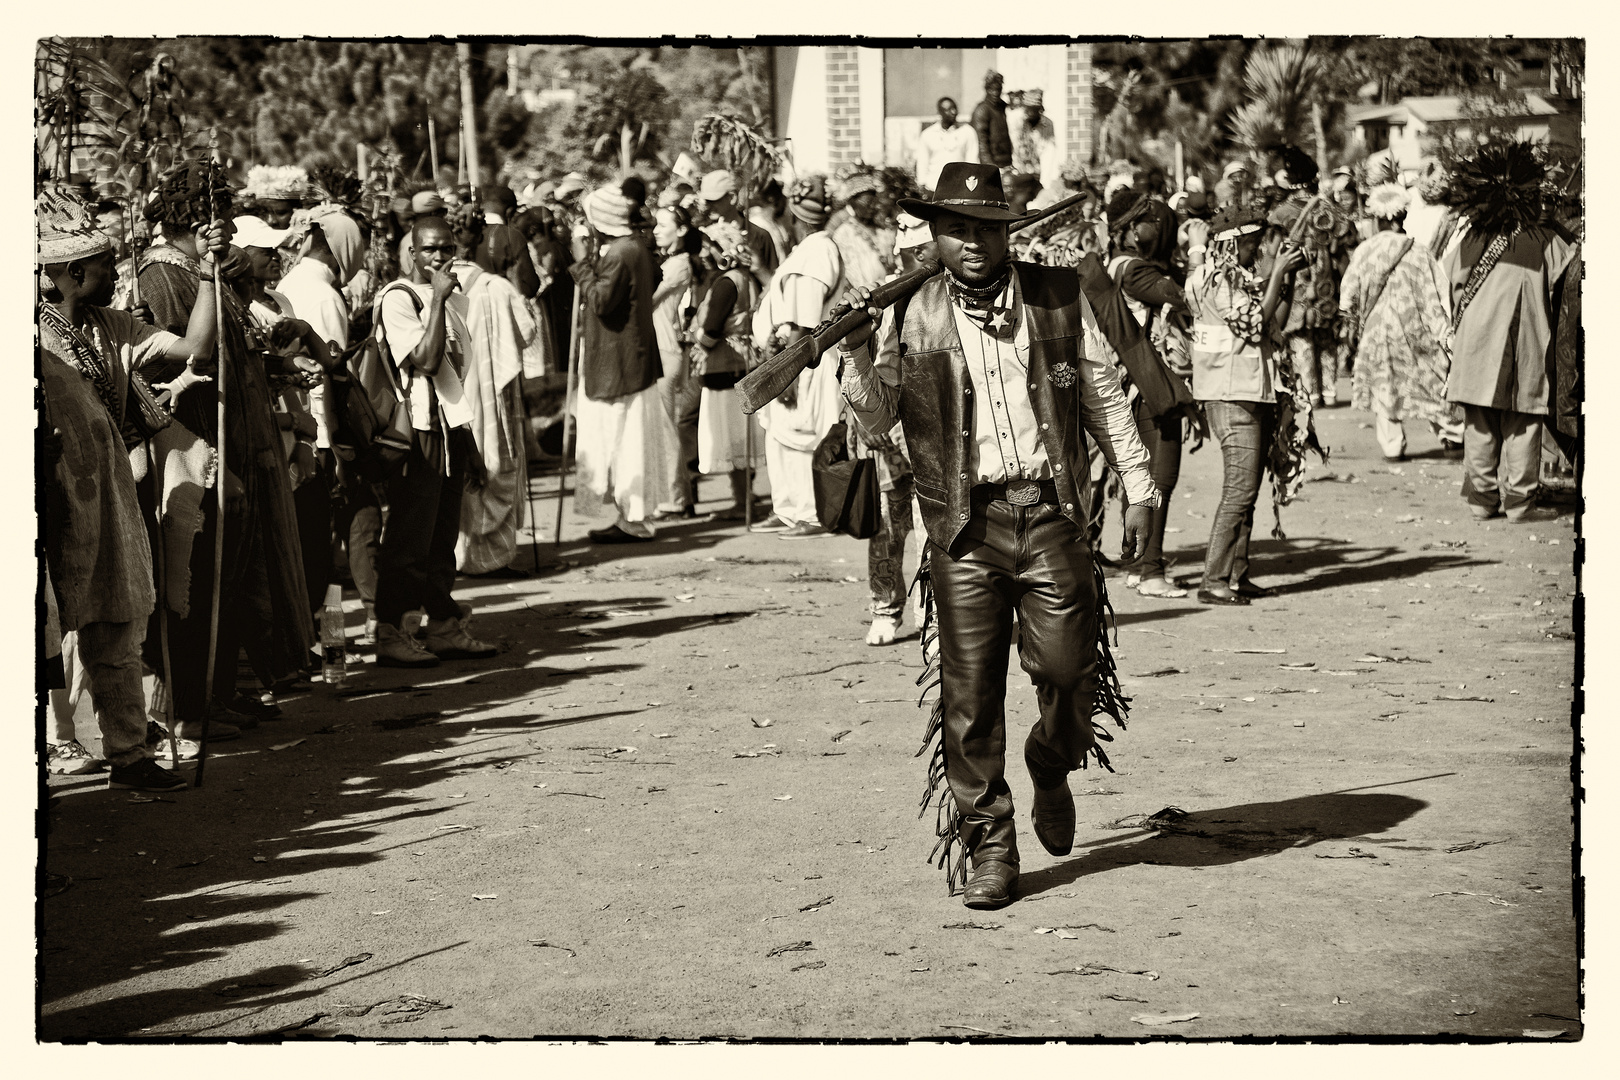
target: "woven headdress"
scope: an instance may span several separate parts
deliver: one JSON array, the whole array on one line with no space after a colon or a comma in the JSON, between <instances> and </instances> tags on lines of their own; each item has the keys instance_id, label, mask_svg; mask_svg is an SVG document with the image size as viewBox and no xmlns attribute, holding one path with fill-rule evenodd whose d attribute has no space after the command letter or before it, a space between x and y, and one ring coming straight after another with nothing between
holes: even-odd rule
<instances>
[{"instance_id":1,"label":"woven headdress","mask_svg":"<svg viewBox=\"0 0 1620 1080\"><path fill-rule=\"evenodd\" d=\"M37 230L36 263L46 266L69 263L111 251L113 246L109 237L98 229L88 206L79 196L65 189L52 188L42 191L36 199L36 226Z\"/></svg>"}]
</instances>

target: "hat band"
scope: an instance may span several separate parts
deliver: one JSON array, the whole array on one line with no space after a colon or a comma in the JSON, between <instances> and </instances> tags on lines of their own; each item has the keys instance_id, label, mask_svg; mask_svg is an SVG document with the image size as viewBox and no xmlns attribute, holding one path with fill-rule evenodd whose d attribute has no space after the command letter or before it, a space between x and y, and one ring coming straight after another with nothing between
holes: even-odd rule
<instances>
[{"instance_id":1,"label":"hat band","mask_svg":"<svg viewBox=\"0 0 1620 1080\"><path fill-rule=\"evenodd\" d=\"M985 206L1003 209L1009 209L1009 205L1005 201L982 199L943 199L934 201L934 206L951 206L955 205L966 206Z\"/></svg>"},{"instance_id":2,"label":"hat band","mask_svg":"<svg viewBox=\"0 0 1620 1080\"><path fill-rule=\"evenodd\" d=\"M1244 235L1248 235L1262 231L1263 226L1259 223L1250 223L1217 233L1212 239L1219 241L1232 240Z\"/></svg>"}]
</instances>

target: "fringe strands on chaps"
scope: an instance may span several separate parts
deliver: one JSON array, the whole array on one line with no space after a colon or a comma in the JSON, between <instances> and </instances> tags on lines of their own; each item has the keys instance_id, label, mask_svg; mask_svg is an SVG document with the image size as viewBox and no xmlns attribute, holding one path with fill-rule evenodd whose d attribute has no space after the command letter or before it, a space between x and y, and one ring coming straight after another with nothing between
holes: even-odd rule
<instances>
[{"instance_id":1,"label":"fringe strands on chaps","mask_svg":"<svg viewBox=\"0 0 1620 1080\"><path fill-rule=\"evenodd\" d=\"M929 708L923 741L914 756L920 757L932 747L924 793L918 807L920 820L932 804L936 813L935 829L936 841L927 861L946 872L948 894L955 896L967 880L967 856L976 845L981 826L977 822L964 832L961 814L946 780L943 695L937 607L929 567L931 553L925 550L915 580L924 614L919 638L925 666L916 683L921 689L917 705ZM1097 605L1097 684L1091 720L1095 742L1079 765L1086 769L1093 754L1099 767L1114 772L1101 742L1113 742L1113 734L1094 717L1105 712L1124 731L1131 699L1122 693L1112 649L1108 632L1115 620L1101 565L1094 564Z\"/></svg>"}]
</instances>

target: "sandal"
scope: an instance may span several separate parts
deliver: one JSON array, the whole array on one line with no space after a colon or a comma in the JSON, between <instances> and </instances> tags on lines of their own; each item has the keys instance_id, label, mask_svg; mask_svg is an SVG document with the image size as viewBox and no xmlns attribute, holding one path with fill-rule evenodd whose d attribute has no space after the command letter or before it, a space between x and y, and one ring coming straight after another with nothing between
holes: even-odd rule
<instances>
[{"instance_id":1,"label":"sandal","mask_svg":"<svg viewBox=\"0 0 1620 1080\"><path fill-rule=\"evenodd\" d=\"M1139 584L1136 591L1141 595L1149 597L1162 599L1183 598L1188 595L1187 590L1176 586L1166 578L1144 578Z\"/></svg>"}]
</instances>

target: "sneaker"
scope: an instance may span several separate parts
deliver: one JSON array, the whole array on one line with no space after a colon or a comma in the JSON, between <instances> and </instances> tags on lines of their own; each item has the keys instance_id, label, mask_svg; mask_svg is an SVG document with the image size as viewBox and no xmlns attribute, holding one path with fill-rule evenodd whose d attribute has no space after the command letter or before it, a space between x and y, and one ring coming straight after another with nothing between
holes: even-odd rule
<instances>
[{"instance_id":1,"label":"sneaker","mask_svg":"<svg viewBox=\"0 0 1620 1080\"><path fill-rule=\"evenodd\" d=\"M471 637L466 631L460 618L441 620L428 620L425 626L424 644L428 652L440 659L480 659L496 655L498 647Z\"/></svg>"},{"instance_id":2,"label":"sneaker","mask_svg":"<svg viewBox=\"0 0 1620 1080\"><path fill-rule=\"evenodd\" d=\"M402 629L391 624L379 623L377 630L376 653L376 665L381 666L411 668L425 668L439 665L439 658L425 649L415 638L404 633Z\"/></svg>"},{"instance_id":3,"label":"sneaker","mask_svg":"<svg viewBox=\"0 0 1620 1080\"><path fill-rule=\"evenodd\" d=\"M175 744L179 754L179 760L184 761L196 760L200 755L200 744L193 740L177 738ZM165 732L165 739L153 749L155 758L167 761L174 758ZM211 742L214 737L211 726Z\"/></svg>"},{"instance_id":4,"label":"sneaker","mask_svg":"<svg viewBox=\"0 0 1620 1080\"><path fill-rule=\"evenodd\" d=\"M76 739L61 743L53 743L48 746L47 755L48 771L54 774L65 775L79 775L101 771L107 765L104 761L95 757Z\"/></svg>"},{"instance_id":5,"label":"sneaker","mask_svg":"<svg viewBox=\"0 0 1620 1080\"><path fill-rule=\"evenodd\" d=\"M866 644L870 646L884 646L893 644L899 631L900 622L898 618L891 616L875 616L866 635Z\"/></svg>"},{"instance_id":6,"label":"sneaker","mask_svg":"<svg viewBox=\"0 0 1620 1080\"><path fill-rule=\"evenodd\" d=\"M154 760L143 757L131 764L111 767L108 783L108 789L128 789L153 792L172 792L186 788L189 782L183 777L157 764Z\"/></svg>"},{"instance_id":7,"label":"sneaker","mask_svg":"<svg viewBox=\"0 0 1620 1080\"><path fill-rule=\"evenodd\" d=\"M791 541L804 540L831 535L830 531L818 524L807 522L801 522L779 533L778 539Z\"/></svg>"},{"instance_id":8,"label":"sneaker","mask_svg":"<svg viewBox=\"0 0 1620 1080\"><path fill-rule=\"evenodd\" d=\"M772 512L769 517L752 525L749 530L756 533L780 533L788 531L792 526Z\"/></svg>"}]
</instances>

